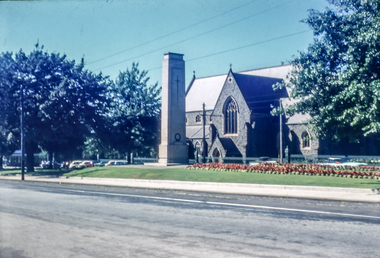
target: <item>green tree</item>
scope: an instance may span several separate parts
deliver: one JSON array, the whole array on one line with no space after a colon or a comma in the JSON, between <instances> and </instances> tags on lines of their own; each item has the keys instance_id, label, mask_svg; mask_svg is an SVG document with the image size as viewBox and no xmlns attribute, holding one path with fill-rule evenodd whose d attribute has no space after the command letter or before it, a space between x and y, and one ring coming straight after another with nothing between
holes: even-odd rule
<instances>
[{"instance_id":1,"label":"green tree","mask_svg":"<svg viewBox=\"0 0 380 258\"><path fill-rule=\"evenodd\" d=\"M376 133L380 133L380 17L379 13L380 7L380 0L328 0L330 7L321 12L314 10L309 11L309 16L303 22L309 25L314 34L314 41L305 52L301 52L291 63L294 68L290 76L291 97L298 101L286 109L288 114L300 113L306 113L311 115L310 123L314 126L317 135L324 137L329 136L342 137L349 136L354 139L357 135Z\"/></svg>"},{"instance_id":2,"label":"green tree","mask_svg":"<svg viewBox=\"0 0 380 258\"><path fill-rule=\"evenodd\" d=\"M18 142L15 136L12 132L8 132L2 127L0 127L0 170L3 169L3 157L11 155L17 148L18 146Z\"/></svg>"},{"instance_id":3,"label":"green tree","mask_svg":"<svg viewBox=\"0 0 380 258\"><path fill-rule=\"evenodd\" d=\"M119 151L123 155L127 153L135 152L141 155L153 155L154 149L158 143L158 125L160 113L161 88L156 83L152 85L148 85L149 77L147 76L148 72L144 70L140 72L138 68L138 63L133 63L131 68L123 72L121 70L114 83L110 85L108 92L108 96L110 103L108 127L109 125L109 131L108 138L109 146Z\"/></svg>"},{"instance_id":4,"label":"green tree","mask_svg":"<svg viewBox=\"0 0 380 258\"><path fill-rule=\"evenodd\" d=\"M9 87L5 82L10 79L12 79L12 75L8 73L4 73L8 68L12 66L13 62L10 53L5 53L0 61L0 73L4 76L0 76L0 169L4 168L3 167L2 160L4 156L8 156L12 154L18 147L20 143L19 142L20 131L19 128L15 128L10 125L19 123L20 118L17 109L20 101L12 101L12 93Z\"/></svg>"},{"instance_id":5,"label":"green tree","mask_svg":"<svg viewBox=\"0 0 380 258\"><path fill-rule=\"evenodd\" d=\"M87 135L89 135L99 128L104 117L104 113L107 100L105 91L109 83L108 79L100 74L96 75L84 69L84 61L78 64L57 53L47 53L37 44L36 49L28 55L21 50L14 55L10 53L3 53L0 57L0 88L9 98L9 103L5 103L7 110L3 116L18 113L18 109L20 94L20 86L23 85L24 99L27 165L28 171L33 171L33 153L38 150L39 146L50 153L67 152L72 152L79 146L83 145ZM20 127L19 120L15 120L7 125L8 130L14 130Z\"/></svg>"}]
</instances>

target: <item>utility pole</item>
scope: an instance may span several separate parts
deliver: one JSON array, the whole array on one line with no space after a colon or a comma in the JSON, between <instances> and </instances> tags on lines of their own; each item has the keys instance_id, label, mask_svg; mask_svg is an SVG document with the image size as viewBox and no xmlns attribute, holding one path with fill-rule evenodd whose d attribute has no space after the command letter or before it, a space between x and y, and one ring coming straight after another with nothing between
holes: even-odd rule
<instances>
[{"instance_id":1,"label":"utility pole","mask_svg":"<svg viewBox=\"0 0 380 258\"><path fill-rule=\"evenodd\" d=\"M25 141L24 122L24 103L23 88L23 84L21 84L20 89L20 106L21 112L20 116L21 132L21 180L24 180L25 162Z\"/></svg>"},{"instance_id":2,"label":"utility pole","mask_svg":"<svg viewBox=\"0 0 380 258\"><path fill-rule=\"evenodd\" d=\"M202 162L205 163L206 163L206 147L205 132L206 118L205 103L203 103L202 108L203 108L202 119L203 130L202 147Z\"/></svg>"},{"instance_id":3,"label":"utility pole","mask_svg":"<svg viewBox=\"0 0 380 258\"><path fill-rule=\"evenodd\" d=\"M283 143L282 134L283 136L282 127L282 101L283 100L279 99L279 105L281 112L279 116L280 120L280 163L283 163Z\"/></svg>"}]
</instances>

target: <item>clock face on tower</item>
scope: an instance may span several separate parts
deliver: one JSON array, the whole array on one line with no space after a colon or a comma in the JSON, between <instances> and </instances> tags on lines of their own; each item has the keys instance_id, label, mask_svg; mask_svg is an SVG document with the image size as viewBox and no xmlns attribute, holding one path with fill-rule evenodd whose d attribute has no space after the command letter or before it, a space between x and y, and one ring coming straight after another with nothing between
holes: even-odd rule
<instances>
[{"instance_id":1,"label":"clock face on tower","mask_svg":"<svg viewBox=\"0 0 380 258\"><path fill-rule=\"evenodd\" d=\"M175 139L176 141L180 141L181 139L181 135L178 133L175 134Z\"/></svg>"}]
</instances>

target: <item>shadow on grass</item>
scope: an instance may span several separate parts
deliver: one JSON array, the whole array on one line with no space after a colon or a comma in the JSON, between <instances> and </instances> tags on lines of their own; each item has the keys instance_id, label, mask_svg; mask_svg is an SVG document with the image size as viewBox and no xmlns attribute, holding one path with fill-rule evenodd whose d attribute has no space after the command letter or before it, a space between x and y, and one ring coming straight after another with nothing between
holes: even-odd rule
<instances>
[{"instance_id":1,"label":"shadow on grass","mask_svg":"<svg viewBox=\"0 0 380 258\"><path fill-rule=\"evenodd\" d=\"M70 171L65 171L64 175L70 177L81 177L85 176L86 178L86 176L91 174L95 171L92 170L88 171L79 171L81 172L74 170Z\"/></svg>"},{"instance_id":2,"label":"shadow on grass","mask_svg":"<svg viewBox=\"0 0 380 258\"><path fill-rule=\"evenodd\" d=\"M47 169L42 169L44 170L37 170L33 172L26 172L25 175L38 176L46 176L59 177L68 172L67 171L67 170L48 169Z\"/></svg>"},{"instance_id":3,"label":"shadow on grass","mask_svg":"<svg viewBox=\"0 0 380 258\"><path fill-rule=\"evenodd\" d=\"M49 169L39 169L32 172L26 172L23 174L27 175L32 176L44 176L59 177L65 174L71 170L67 170ZM17 175L21 175L21 173L20 169L8 169L6 170L0 170L0 174L5 176L8 175L12 175L16 176Z\"/></svg>"}]
</instances>

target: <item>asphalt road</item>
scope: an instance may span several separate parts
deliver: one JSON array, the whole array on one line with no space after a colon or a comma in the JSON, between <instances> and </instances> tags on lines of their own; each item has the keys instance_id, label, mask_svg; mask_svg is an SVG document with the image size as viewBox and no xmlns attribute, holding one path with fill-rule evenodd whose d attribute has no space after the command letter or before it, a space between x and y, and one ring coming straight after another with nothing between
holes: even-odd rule
<instances>
[{"instance_id":1,"label":"asphalt road","mask_svg":"<svg viewBox=\"0 0 380 258\"><path fill-rule=\"evenodd\" d=\"M380 257L380 203L361 203L247 196L178 191L151 190L116 187L91 186L0 180L0 257Z\"/></svg>"}]
</instances>

